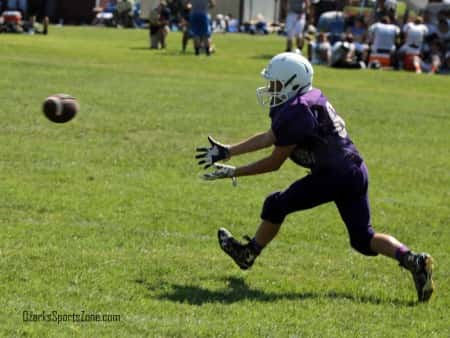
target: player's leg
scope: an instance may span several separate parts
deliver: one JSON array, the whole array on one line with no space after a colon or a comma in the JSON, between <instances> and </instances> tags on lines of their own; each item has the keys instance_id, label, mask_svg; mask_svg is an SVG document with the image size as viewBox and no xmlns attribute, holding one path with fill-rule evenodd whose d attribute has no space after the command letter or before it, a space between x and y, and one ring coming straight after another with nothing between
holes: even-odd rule
<instances>
[{"instance_id":1,"label":"player's leg","mask_svg":"<svg viewBox=\"0 0 450 338\"><path fill-rule=\"evenodd\" d=\"M433 258L428 253L414 253L409 248L392 236L387 234L375 233L370 244L371 249L376 252L397 260L401 266L409 270L412 274L415 284L419 301L428 301L433 293L434 287L432 278L433 266Z\"/></svg>"},{"instance_id":2,"label":"player's leg","mask_svg":"<svg viewBox=\"0 0 450 338\"><path fill-rule=\"evenodd\" d=\"M293 49L293 38L292 38L288 36L286 40L286 52L291 52Z\"/></svg>"},{"instance_id":3,"label":"player's leg","mask_svg":"<svg viewBox=\"0 0 450 338\"><path fill-rule=\"evenodd\" d=\"M211 35L208 39L209 49L210 54L211 54L215 53L216 50L212 40L212 39Z\"/></svg>"},{"instance_id":4,"label":"player's leg","mask_svg":"<svg viewBox=\"0 0 450 338\"><path fill-rule=\"evenodd\" d=\"M185 26L183 30L182 37L182 52L185 53L186 51L187 46L189 38L189 27L187 26Z\"/></svg>"},{"instance_id":5,"label":"player's leg","mask_svg":"<svg viewBox=\"0 0 450 338\"><path fill-rule=\"evenodd\" d=\"M248 243L244 244L236 240L229 231L223 228L219 229L218 234L219 243L221 247L236 263L242 269L247 269L252 266L256 258L261 252L276 236L286 216L293 212L312 208L316 206L333 200L335 191L322 180L322 177L314 175L309 175L295 182L285 191L272 193L266 198L261 215L262 220L253 238L246 237Z\"/></svg>"},{"instance_id":6,"label":"player's leg","mask_svg":"<svg viewBox=\"0 0 450 338\"><path fill-rule=\"evenodd\" d=\"M375 233L370 243L371 250L375 252L397 260L400 266L404 267L411 272L415 283L418 299L419 301L424 302L429 300L434 290L434 285L432 277L433 267L433 258L428 253L414 253L409 248L392 236L387 234Z\"/></svg>"},{"instance_id":7,"label":"player's leg","mask_svg":"<svg viewBox=\"0 0 450 338\"><path fill-rule=\"evenodd\" d=\"M211 28L210 21L207 14L206 12L203 18L202 27L203 47L204 45L206 55L210 56L210 46Z\"/></svg>"},{"instance_id":8,"label":"player's leg","mask_svg":"<svg viewBox=\"0 0 450 338\"><path fill-rule=\"evenodd\" d=\"M200 40L201 34L201 16L199 13L193 12L195 13L191 13L190 19L191 29L193 37L194 45L195 55L199 55L200 53L201 39Z\"/></svg>"},{"instance_id":9,"label":"player's leg","mask_svg":"<svg viewBox=\"0 0 450 338\"><path fill-rule=\"evenodd\" d=\"M200 53L201 41L200 37L196 36L194 38L194 43L195 55L199 55Z\"/></svg>"},{"instance_id":10,"label":"player's leg","mask_svg":"<svg viewBox=\"0 0 450 338\"><path fill-rule=\"evenodd\" d=\"M42 19L42 24L43 28L42 32L45 36L46 35L48 34L49 20L50 13L49 0L41 0L40 12L40 16Z\"/></svg>"},{"instance_id":11,"label":"player's leg","mask_svg":"<svg viewBox=\"0 0 450 338\"><path fill-rule=\"evenodd\" d=\"M297 16L295 13L288 13L287 17L286 18L285 29L287 37L286 38L286 52L289 52L293 50L293 42L295 34L295 28Z\"/></svg>"},{"instance_id":12,"label":"player's leg","mask_svg":"<svg viewBox=\"0 0 450 338\"><path fill-rule=\"evenodd\" d=\"M168 26L162 26L160 30L160 38L161 48L164 49L166 48L166 42L167 36L169 32L169 30Z\"/></svg>"},{"instance_id":13,"label":"player's leg","mask_svg":"<svg viewBox=\"0 0 450 338\"><path fill-rule=\"evenodd\" d=\"M159 28L155 26L151 27L150 28L150 48L153 49L158 49L159 39Z\"/></svg>"},{"instance_id":14,"label":"player's leg","mask_svg":"<svg viewBox=\"0 0 450 338\"><path fill-rule=\"evenodd\" d=\"M205 37L205 49L206 55L210 56L211 54L212 49L211 48L211 40L208 36L206 39Z\"/></svg>"},{"instance_id":15,"label":"player's leg","mask_svg":"<svg viewBox=\"0 0 450 338\"><path fill-rule=\"evenodd\" d=\"M304 39L303 39L305 23L305 19L304 15L302 15L298 17L295 25L295 30L296 46L301 52L303 48Z\"/></svg>"},{"instance_id":16,"label":"player's leg","mask_svg":"<svg viewBox=\"0 0 450 338\"><path fill-rule=\"evenodd\" d=\"M435 74L440 68L441 66L441 62L440 58L438 54L432 54L431 57L431 73Z\"/></svg>"},{"instance_id":17,"label":"player's leg","mask_svg":"<svg viewBox=\"0 0 450 338\"><path fill-rule=\"evenodd\" d=\"M302 51L303 45L303 38L301 34L296 36L296 46L299 51Z\"/></svg>"},{"instance_id":18,"label":"player's leg","mask_svg":"<svg viewBox=\"0 0 450 338\"><path fill-rule=\"evenodd\" d=\"M36 17L39 11L39 7L35 0L29 0L27 6L27 10L26 17L28 21L29 25L29 29L27 33L34 34L34 30L36 22Z\"/></svg>"},{"instance_id":19,"label":"player's leg","mask_svg":"<svg viewBox=\"0 0 450 338\"><path fill-rule=\"evenodd\" d=\"M363 163L359 171L355 171L352 176L348 178L346 194L335 202L348 231L352 247L359 252L368 256L373 256L380 254L397 260L401 266L411 271L415 282L419 301L426 301L430 298L433 291L432 270L432 259L430 255L425 253L414 253L405 245L391 235L376 233L372 228L370 220L370 207L367 193L368 181L368 176L367 169Z\"/></svg>"},{"instance_id":20,"label":"player's leg","mask_svg":"<svg viewBox=\"0 0 450 338\"><path fill-rule=\"evenodd\" d=\"M31 15L29 18L29 24L30 28L29 30L29 34L33 34L35 33L36 19L36 15Z\"/></svg>"},{"instance_id":21,"label":"player's leg","mask_svg":"<svg viewBox=\"0 0 450 338\"><path fill-rule=\"evenodd\" d=\"M43 34L46 35L48 34L49 21L49 17L48 16L44 16L43 21Z\"/></svg>"},{"instance_id":22,"label":"player's leg","mask_svg":"<svg viewBox=\"0 0 450 338\"><path fill-rule=\"evenodd\" d=\"M307 57L309 61L313 64L317 64L318 58L315 57L316 51L315 53L316 46L316 42L314 41L310 41L307 46Z\"/></svg>"}]
</instances>

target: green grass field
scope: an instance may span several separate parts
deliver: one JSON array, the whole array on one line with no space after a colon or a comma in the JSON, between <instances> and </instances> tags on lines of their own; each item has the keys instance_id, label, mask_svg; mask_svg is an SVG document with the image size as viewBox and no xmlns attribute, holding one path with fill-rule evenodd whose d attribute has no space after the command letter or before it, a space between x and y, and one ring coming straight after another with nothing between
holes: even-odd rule
<instances>
[{"instance_id":1,"label":"green grass field","mask_svg":"<svg viewBox=\"0 0 450 338\"><path fill-rule=\"evenodd\" d=\"M258 74L271 57L285 47L283 38L240 35L214 36L218 52L211 58L180 54L180 34L171 33L167 51L149 51L147 31L88 28L52 27L49 36L0 35L0 336L175 337L450 337L450 137L450 77L417 75L405 72L336 70L317 66L314 83L324 91L347 124L349 133L366 159L371 175L370 193L374 229L393 234L416 251L427 251L434 255L436 292L429 304L418 304L411 276L393 260L363 257L350 249L345 228L333 204L289 216L277 237L249 272L242 272L220 250L216 241L216 228L227 227L237 235L254 234L263 200L272 191L282 189L307 172L288 162L276 173L239 179L239 187L233 188L230 181L204 182L199 179L201 172L194 160L194 147L206 145L208 133L225 142L234 142L270 127L268 113L257 104L254 89L264 83ZM72 122L60 126L46 120L40 110L44 97L62 91L78 97L82 110ZM73 315L83 313L91 315L120 315L120 321L77 322ZM47 321L24 321L24 313L42 314L44 310ZM238 165L264 156L264 152L232 159Z\"/></svg>"}]
</instances>

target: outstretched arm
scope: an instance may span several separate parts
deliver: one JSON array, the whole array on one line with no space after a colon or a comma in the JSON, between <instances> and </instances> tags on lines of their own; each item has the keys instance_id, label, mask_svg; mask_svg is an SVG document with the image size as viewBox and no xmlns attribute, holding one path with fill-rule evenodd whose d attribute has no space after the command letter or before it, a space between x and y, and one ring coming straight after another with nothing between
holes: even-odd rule
<instances>
[{"instance_id":1,"label":"outstretched arm","mask_svg":"<svg viewBox=\"0 0 450 338\"><path fill-rule=\"evenodd\" d=\"M229 148L230 156L234 156L256 151L273 145L275 141L275 136L270 128L268 131L257 134L239 143L230 146Z\"/></svg>"},{"instance_id":2,"label":"outstretched arm","mask_svg":"<svg viewBox=\"0 0 450 338\"><path fill-rule=\"evenodd\" d=\"M240 176L256 175L278 170L290 154L296 145L288 145L290 146L275 147L271 155L248 165L237 167L218 163L214 164L215 171L203 175L203 179L208 180L213 180L225 178L232 178Z\"/></svg>"},{"instance_id":3,"label":"outstretched arm","mask_svg":"<svg viewBox=\"0 0 450 338\"><path fill-rule=\"evenodd\" d=\"M278 170L285 161L289 156L292 151L295 147L295 145L291 145L289 146L284 146L282 147L276 146L272 152L269 156L245 166L237 167L234 173L234 177L242 176L255 175L269 172Z\"/></svg>"},{"instance_id":4,"label":"outstretched arm","mask_svg":"<svg viewBox=\"0 0 450 338\"><path fill-rule=\"evenodd\" d=\"M254 151L273 145L275 141L275 137L271 129L267 131L256 135L246 140L234 145L226 145L219 142L210 136L207 137L210 143L210 147L201 147L196 149L197 153L195 157L198 161L198 165L204 165L205 169L209 167L216 162L229 159L230 157Z\"/></svg>"}]
</instances>

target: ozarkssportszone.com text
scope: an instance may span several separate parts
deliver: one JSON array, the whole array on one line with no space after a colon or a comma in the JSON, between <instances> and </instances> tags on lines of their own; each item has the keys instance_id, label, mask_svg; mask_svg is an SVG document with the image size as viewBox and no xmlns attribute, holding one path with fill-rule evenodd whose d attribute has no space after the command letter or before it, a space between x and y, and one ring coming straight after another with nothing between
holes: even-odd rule
<instances>
[{"instance_id":1,"label":"ozarkssportszone.com text","mask_svg":"<svg viewBox=\"0 0 450 338\"><path fill-rule=\"evenodd\" d=\"M22 313L22 318L23 322L53 322L58 324L66 322L121 322L121 314L114 314L90 313L83 310L77 313L61 313L55 310L53 311L46 311L36 312L24 310Z\"/></svg>"}]
</instances>

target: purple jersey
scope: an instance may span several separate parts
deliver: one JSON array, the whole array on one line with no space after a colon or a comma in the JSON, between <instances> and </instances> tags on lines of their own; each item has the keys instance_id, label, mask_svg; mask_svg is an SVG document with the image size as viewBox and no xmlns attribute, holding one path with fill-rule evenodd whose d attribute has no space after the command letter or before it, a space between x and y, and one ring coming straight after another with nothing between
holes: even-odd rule
<instances>
[{"instance_id":1,"label":"purple jersey","mask_svg":"<svg viewBox=\"0 0 450 338\"><path fill-rule=\"evenodd\" d=\"M279 146L298 145L289 156L294 162L304 167L310 168L313 172L322 171L345 172L355 163L359 164L363 161L356 148L347 134L344 121L339 116L327 99L320 90L315 88L305 94L296 96L285 103L271 109L270 114L272 122L271 128L276 138L275 145Z\"/></svg>"}]
</instances>

